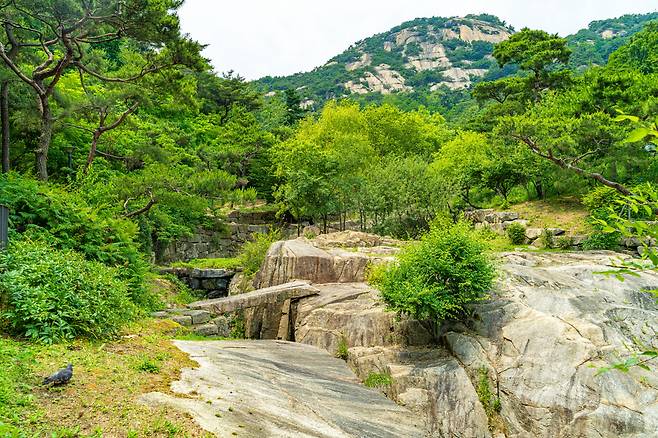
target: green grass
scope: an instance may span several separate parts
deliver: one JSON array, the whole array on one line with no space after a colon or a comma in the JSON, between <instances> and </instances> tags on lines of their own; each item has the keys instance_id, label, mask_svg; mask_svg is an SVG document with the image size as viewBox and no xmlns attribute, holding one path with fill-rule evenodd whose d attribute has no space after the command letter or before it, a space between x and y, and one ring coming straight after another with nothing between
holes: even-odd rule
<instances>
[{"instance_id":1,"label":"green grass","mask_svg":"<svg viewBox=\"0 0 658 438\"><path fill-rule=\"evenodd\" d=\"M196 259L185 262L176 262L171 264L171 267L176 268L186 268L209 269L223 269L232 270L240 267L240 261L236 258L209 258L205 259Z\"/></svg>"},{"instance_id":2,"label":"green grass","mask_svg":"<svg viewBox=\"0 0 658 438\"><path fill-rule=\"evenodd\" d=\"M487 415L490 419L500 412L501 408L501 404L500 400L493 392L490 385L489 375L487 369L484 367L478 370L478 380L476 390L479 399Z\"/></svg>"},{"instance_id":3,"label":"green grass","mask_svg":"<svg viewBox=\"0 0 658 438\"><path fill-rule=\"evenodd\" d=\"M91 437L114 436L147 437L206 437L206 433L188 417L166 407L149 407L139 402L138 395L154 391L170 393L170 382L179 379L181 368L198 366L189 357L174 346L170 340L180 328L168 320L149 320L128 326L117 339L105 342L77 341L66 344L42 345L0 336L0 437ZM74 366L74 375L70 384L60 387L42 387L41 380L48 374L64 366L70 361Z\"/></svg>"},{"instance_id":4,"label":"green grass","mask_svg":"<svg viewBox=\"0 0 658 438\"><path fill-rule=\"evenodd\" d=\"M34 407L33 397L30 390L38 383L38 379L27 377L33 375L32 364L34 360L34 352L32 348L26 348L24 343L5 338L0 338L0 436L11 436L20 432L28 412Z\"/></svg>"},{"instance_id":5,"label":"green grass","mask_svg":"<svg viewBox=\"0 0 658 438\"><path fill-rule=\"evenodd\" d=\"M370 372L364 381L364 386L371 388L383 388L390 387L393 382L391 375L387 373L378 373Z\"/></svg>"},{"instance_id":6,"label":"green grass","mask_svg":"<svg viewBox=\"0 0 658 438\"><path fill-rule=\"evenodd\" d=\"M170 305L177 306L182 306L204 298L203 295L192 290L176 276L172 274L159 275L161 274L148 273L147 278L147 284L152 293L159 297L163 308Z\"/></svg>"},{"instance_id":7,"label":"green grass","mask_svg":"<svg viewBox=\"0 0 658 438\"><path fill-rule=\"evenodd\" d=\"M519 213L522 219L529 220L529 227L534 228L561 228L570 233L577 234L585 233L588 229L586 219L589 213L584 205L576 197L563 197L543 200L538 200L525 202L509 206L508 210Z\"/></svg>"}]
</instances>

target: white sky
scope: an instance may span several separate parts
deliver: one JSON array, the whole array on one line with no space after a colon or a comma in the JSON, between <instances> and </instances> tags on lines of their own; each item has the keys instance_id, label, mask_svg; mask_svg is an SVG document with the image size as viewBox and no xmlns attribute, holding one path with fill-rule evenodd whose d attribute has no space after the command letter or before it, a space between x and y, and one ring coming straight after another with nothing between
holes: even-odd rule
<instances>
[{"instance_id":1,"label":"white sky","mask_svg":"<svg viewBox=\"0 0 658 438\"><path fill-rule=\"evenodd\" d=\"M442 16L463 16L470 13L490 13L513 25L518 30L524 27L540 29L565 36L587 26L593 20L611 18L630 13L658 12L658 0L413 0L229 0L187 0L180 11L183 30L197 40L210 46L203 52L212 62L217 71L234 70L248 79L254 79L267 75L285 75L312 69L348 48L352 43L377 33L383 32L405 21L419 17Z\"/></svg>"}]
</instances>

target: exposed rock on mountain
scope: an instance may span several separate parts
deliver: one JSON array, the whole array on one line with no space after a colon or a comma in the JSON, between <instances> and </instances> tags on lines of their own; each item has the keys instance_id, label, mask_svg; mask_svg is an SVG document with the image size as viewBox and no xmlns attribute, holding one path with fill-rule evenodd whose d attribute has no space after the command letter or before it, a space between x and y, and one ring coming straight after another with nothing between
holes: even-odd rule
<instances>
[{"instance_id":1,"label":"exposed rock on mountain","mask_svg":"<svg viewBox=\"0 0 658 438\"><path fill-rule=\"evenodd\" d=\"M424 101L419 97L436 92L452 94L467 90L479 80L496 78L514 73L516 69L509 67L501 70L492 56L494 45L508 38L515 30L497 17L486 14L447 18L437 17L416 19L402 24L392 29L357 42L345 51L314 70L285 77L265 77L256 82L267 94L287 89L297 89L305 101L313 101L312 107L316 108L328 99L346 97L364 98L369 101L394 93L401 93L411 100ZM640 15L627 15L619 18L592 22L589 27L567 37L572 52L571 66L576 69L593 64L602 65L606 63L609 55L643 27L645 23L658 17L658 13Z\"/></svg>"}]
</instances>

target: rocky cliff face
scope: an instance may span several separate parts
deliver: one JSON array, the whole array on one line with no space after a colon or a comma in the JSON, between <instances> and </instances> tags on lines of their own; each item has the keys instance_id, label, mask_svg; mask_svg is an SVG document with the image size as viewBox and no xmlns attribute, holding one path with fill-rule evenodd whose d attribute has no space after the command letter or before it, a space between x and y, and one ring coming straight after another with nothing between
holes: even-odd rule
<instances>
[{"instance_id":1,"label":"rocky cliff face","mask_svg":"<svg viewBox=\"0 0 658 438\"><path fill-rule=\"evenodd\" d=\"M612 269L625 255L609 252L514 252L499 255L500 276L489 300L474 307L472 316L464 321L438 325L404 318L386 311L378 292L363 282L364 267L371 261L380 262L395 252L394 242L361 233L346 232L320 236L314 240L300 239L273 244L259 274L261 285L269 288L229 298L194 303L189 307L217 315L239 310L244 313L250 337L293 341L347 356L348 365L363 382L373 376L384 376L383 392L412 415L421 431L415 436L450 437L639 437L657 436L658 430L658 378L656 372L634 368L628 373L615 371L599 374L598 370L632 352L658 348L658 303L646 290L658 288L658 273L647 272L621 280L601 273ZM296 365L304 365L306 360L303 355L295 358Z\"/></svg>"},{"instance_id":2,"label":"rocky cliff face","mask_svg":"<svg viewBox=\"0 0 658 438\"><path fill-rule=\"evenodd\" d=\"M385 310L377 291L362 283L315 284L318 294L300 301L296 310L294 336L296 341L320 347L334 354L343 342L349 347L349 363L362 380L372 373L391 375L392 384L384 389L388 396L423 417L430 436L565 437L630 437L651 436L658 431L658 380L655 373L635 368L628 374L615 371L597 375L598 368L642 347L658 348L658 305L644 290L658 287L658 274L646 273L622 281L600 273L610 269L620 255L608 252L540 253L504 253L500 258L501 276L490 300L476 307L472 318L463 323L451 323L438 328L425 323L397 318ZM301 271L279 270L279 282L300 278ZM278 253L272 252L266 266L281 266ZM307 280L317 280L312 273Z\"/></svg>"}]
</instances>

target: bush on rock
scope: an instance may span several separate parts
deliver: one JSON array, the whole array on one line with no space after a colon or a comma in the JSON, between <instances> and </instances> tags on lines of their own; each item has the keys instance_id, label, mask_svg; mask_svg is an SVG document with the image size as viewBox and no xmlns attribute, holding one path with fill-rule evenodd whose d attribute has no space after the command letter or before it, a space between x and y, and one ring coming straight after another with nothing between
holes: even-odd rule
<instances>
[{"instance_id":1,"label":"bush on rock","mask_svg":"<svg viewBox=\"0 0 658 438\"><path fill-rule=\"evenodd\" d=\"M420 319L431 319L442 320L458 316L468 304L484 299L492 285L495 273L494 268L486 253L486 246L466 223L453 224L445 220L439 220L434 223L428 233L417 243L410 245L401 252L397 263L375 269L371 276L371 282L379 288L383 298L390 309Z\"/></svg>"}]
</instances>

